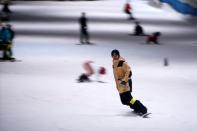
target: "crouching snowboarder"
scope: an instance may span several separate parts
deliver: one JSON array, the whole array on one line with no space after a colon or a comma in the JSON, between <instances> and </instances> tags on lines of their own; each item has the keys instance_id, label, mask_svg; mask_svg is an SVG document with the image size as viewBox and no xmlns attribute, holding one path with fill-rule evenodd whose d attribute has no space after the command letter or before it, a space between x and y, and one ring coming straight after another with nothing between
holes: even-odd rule
<instances>
[{"instance_id":1,"label":"crouching snowboarder","mask_svg":"<svg viewBox=\"0 0 197 131\"><path fill-rule=\"evenodd\" d=\"M87 61L83 63L83 67L85 72L81 74L77 80L79 81L77 82L89 82L93 81L89 78L94 75L96 76L96 81L98 82L105 83L99 78L102 78L100 77L106 74L106 70L105 67L101 66L98 67L98 69L94 69L96 68L91 64L95 62L91 61Z\"/></svg>"}]
</instances>

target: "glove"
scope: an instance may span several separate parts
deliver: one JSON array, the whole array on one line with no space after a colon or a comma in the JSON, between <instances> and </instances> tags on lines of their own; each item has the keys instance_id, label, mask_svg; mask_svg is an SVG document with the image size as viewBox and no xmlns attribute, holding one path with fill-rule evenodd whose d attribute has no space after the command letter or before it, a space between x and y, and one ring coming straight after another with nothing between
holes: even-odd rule
<instances>
[{"instance_id":1,"label":"glove","mask_svg":"<svg viewBox=\"0 0 197 131\"><path fill-rule=\"evenodd\" d=\"M120 84L124 86L126 85L126 82L125 81L121 81L121 83Z\"/></svg>"}]
</instances>

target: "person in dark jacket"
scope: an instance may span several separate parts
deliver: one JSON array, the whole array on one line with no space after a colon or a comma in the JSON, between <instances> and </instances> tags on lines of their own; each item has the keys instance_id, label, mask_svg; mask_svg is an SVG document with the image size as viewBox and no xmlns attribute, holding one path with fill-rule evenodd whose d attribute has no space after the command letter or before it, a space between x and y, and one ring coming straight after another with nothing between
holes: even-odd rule
<instances>
[{"instance_id":1,"label":"person in dark jacket","mask_svg":"<svg viewBox=\"0 0 197 131\"><path fill-rule=\"evenodd\" d=\"M134 112L140 115L146 114L147 113L147 109L140 101L135 99L131 94L132 90L132 82L131 80L132 72L130 67L124 58L120 56L120 54L118 50L114 49L115 50L112 50L111 54L113 61L113 72L116 85L116 87L119 93L122 104L125 105L129 106L130 108L134 110Z\"/></svg>"},{"instance_id":2,"label":"person in dark jacket","mask_svg":"<svg viewBox=\"0 0 197 131\"><path fill-rule=\"evenodd\" d=\"M11 13L11 11L9 7L9 2L4 2L3 5L2 12L9 13Z\"/></svg>"},{"instance_id":3,"label":"person in dark jacket","mask_svg":"<svg viewBox=\"0 0 197 131\"><path fill-rule=\"evenodd\" d=\"M83 12L82 11L82 15L79 20L80 26L80 40L81 44L88 43L86 44L90 44L89 39L89 35L88 31L87 22L88 21L86 17L86 14Z\"/></svg>"},{"instance_id":4,"label":"person in dark jacket","mask_svg":"<svg viewBox=\"0 0 197 131\"><path fill-rule=\"evenodd\" d=\"M136 25L135 26L134 35L144 35L144 32L142 27L138 21L135 22Z\"/></svg>"}]
</instances>

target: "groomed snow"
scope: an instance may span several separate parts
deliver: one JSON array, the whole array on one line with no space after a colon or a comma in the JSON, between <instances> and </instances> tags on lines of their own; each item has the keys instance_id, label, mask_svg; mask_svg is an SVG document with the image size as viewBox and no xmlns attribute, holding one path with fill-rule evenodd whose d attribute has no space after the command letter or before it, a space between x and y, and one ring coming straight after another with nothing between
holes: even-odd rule
<instances>
[{"instance_id":1,"label":"groomed snow","mask_svg":"<svg viewBox=\"0 0 197 131\"><path fill-rule=\"evenodd\" d=\"M196 123L197 119L196 111L197 107L196 87L197 83L197 31L196 33L197 26L185 20L184 17L172 11L163 9L155 8L149 5L147 1L139 0L132 0L133 9L134 9L133 15L140 21L146 33L150 34L156 31L163 32L160 41L161 45L149 45L145 44L146 37L129 36L128 34L133 32L134 22L127 20L127 16L123 13L122 8L125 2L121 0L107 0L105 1L90 1L86 2L82 1L52 2L16 2L11 6L12 14L12 19L11 23L16 32L16 37L14 41L14 56L23 62L0 62L0 130L5 131L112 131L196 131L197 127ZM119 49L121 54L128 62L131 66L133 73L133 96L141 101L148 109L152 113L151 118L145 119L134 115L128 107L121 104L118 93L115 87L112 70L112 60L109 52L114 49ZM101 78L105 83L98 83L95 76L90 78L94 81L90 83L77 83L76 80L83 71L82 63L87 60L93 60L95 66L104 66L107 70L107 74ZM89 29L92 45L79 45L79 31L78 18L82 11L86 12L89 19ZM164 66L164 58L168 58L169 66Z\"/></svg>"}]
</instances>

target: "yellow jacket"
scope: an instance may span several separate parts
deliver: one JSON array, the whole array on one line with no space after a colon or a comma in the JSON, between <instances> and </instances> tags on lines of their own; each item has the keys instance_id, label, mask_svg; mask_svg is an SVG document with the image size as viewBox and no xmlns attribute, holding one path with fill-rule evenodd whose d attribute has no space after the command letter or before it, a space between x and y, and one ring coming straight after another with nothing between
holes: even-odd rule
<instances>
[{"instance_id":1,"label":"yellow jacket","mask_svg":"<svg viewBox=\"0 0 197 131\"><path fill-rule=\"evenodd\" d=\"M129 91L130 91L130 87L129 86L128 81L132 74L131 69L127 62L126 62L124 58L121 57L117 60L113 60L113 71L116 84L116 87L119 93L123 93ZM125 86L119 83L123 82L121 81L125 81L126 83L126 85ZM123 64L118 64L121 63Z\"/></svg>"}]
</instances>

